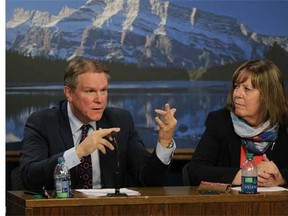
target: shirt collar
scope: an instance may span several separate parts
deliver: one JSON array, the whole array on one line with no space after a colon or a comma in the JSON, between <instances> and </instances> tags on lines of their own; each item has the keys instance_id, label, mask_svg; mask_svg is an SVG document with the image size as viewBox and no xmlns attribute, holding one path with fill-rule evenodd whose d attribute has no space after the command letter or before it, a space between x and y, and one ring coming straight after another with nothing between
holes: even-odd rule
<instances>
[{"instance_id":1,"label":"shirt collar","mask_svg":"<svg viewBox=\"0 0 288 216\"><path fill-rule=\"evenodd\" d=\"M71 110L70 104L68 101L67 106L67 111L70 125L71 129L73 135L81 128L83 124L80 120L75 117ZM95 121L91 121L89 124L92 126L93 130L96 130L96 123Z\"/></svg>"}]
</instances>

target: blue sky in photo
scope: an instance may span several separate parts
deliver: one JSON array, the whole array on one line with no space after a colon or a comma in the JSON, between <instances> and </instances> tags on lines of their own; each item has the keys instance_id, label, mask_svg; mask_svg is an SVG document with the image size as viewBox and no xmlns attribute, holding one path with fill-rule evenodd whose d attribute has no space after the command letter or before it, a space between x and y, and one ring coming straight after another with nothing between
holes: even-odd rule
<instances>
[{"instance_id":1,"label":"blue sky in photo","mask_svg":"<svg viewBox=\"0 0 288 216\"><path fill-rule=\"evenodd\" d=\"M194 7L217 14L230 16L235 18L246 25L247 25L254 31L261 34L275 35L284 35L288 36L288 0L224 0L170 0L170 2L181 5L186 5ZM6 19L9 19L14 9L19 7L30 10L35 9L42 11L48 11L55 15L66 5L76 9L85 4L86 0L6 0Z\"/></svg>"}]
</instances>

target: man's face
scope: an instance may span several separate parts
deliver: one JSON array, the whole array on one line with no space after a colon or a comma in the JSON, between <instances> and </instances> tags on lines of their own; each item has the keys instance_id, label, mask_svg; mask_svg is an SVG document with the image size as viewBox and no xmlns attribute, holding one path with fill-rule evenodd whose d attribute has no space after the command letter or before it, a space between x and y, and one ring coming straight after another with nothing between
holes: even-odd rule
<instances>
[{"instance_id":1,"label":"man's face","mask_svg":"<svg viewBox=\"0 0 288 216\"><path fill-rule=\"evenodd\" d=\"M76 82L76 89L73 90L67 86L64 87L64 92L66 97L70 104L72 112L82 123L86 124L92 121L96 121L100 120L107 105L108 93L108 80L106 75L104 72L102 73L88 72L81 74L77 77Z\"/></svg>"}]
</instances>

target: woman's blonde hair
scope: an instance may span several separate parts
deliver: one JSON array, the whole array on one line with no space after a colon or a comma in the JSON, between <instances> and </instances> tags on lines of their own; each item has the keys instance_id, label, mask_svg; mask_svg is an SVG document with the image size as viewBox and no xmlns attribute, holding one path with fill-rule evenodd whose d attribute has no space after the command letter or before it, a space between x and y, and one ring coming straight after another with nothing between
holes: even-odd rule
<instances>
[{"instance_id":1,"label":"woman's blonde hair","mask_svg":"<svg viewBox=\"0 0 288 216\"><path fill-rule=\"evenodd\" d=\"M235 83L242 83L246 81L251 74L251 78L252 86L260 91L260 108L261 106L260 115L263 123L269 119L272 126L278 122L284 124L286 128L288 124L288 107L287 98L283 81L281 73L278 67L272 62L268 60L252 60L244 63L234 72L232 79L232 85L230 91L228 95L227 104L227 108L234 112L235 110L233 99L233 95L234 87Z\"/></svg>"}]
</instances>

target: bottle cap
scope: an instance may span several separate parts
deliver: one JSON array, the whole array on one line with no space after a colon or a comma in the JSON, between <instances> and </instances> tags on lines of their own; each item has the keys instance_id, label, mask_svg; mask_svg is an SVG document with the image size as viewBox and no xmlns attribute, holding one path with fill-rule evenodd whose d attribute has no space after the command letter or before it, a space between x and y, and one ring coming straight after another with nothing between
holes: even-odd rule
<instances>
[{"instance_id":1,"label":"bottle cap","mask_svg":"<svg viewBox=\"0 0 288 216\"><path fill-rule=\"evenodd\" d=\"M36 194L35 196L34 194L34 199L42 199L42 195L40 194Z\"/></svg>"},{"instance_id":2,"label":"bottle cap","mask_svg":"<svg viewBox=\"0 0 288 216\"><path fill-rule=\"evenodd\" d=\"M249 159L253 159L254 154L252 153L247 153L246 158Z\"/></svg>"},{"instance_id":3,"label":"bottle cap","mask_svg":"<svg viewBox=\"0 0 288 216\"><path fill-rule=\"evenodd\" d=\"M58 163L64 163L65 161L64 157L62 156L60 157L58 157Z\"/></svg>"}]
</instances>

